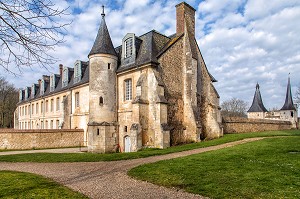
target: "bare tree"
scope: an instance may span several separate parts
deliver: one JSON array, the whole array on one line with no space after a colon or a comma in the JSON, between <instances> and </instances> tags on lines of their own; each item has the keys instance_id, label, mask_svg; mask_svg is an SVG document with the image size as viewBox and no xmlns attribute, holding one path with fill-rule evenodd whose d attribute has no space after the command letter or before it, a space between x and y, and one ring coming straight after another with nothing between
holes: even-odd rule
<instances>
[{"instance_id":1,"label":"bare tree","mask_svg":"<svg viewBox=\"0 0 300 199\"><path fill-rule=\"evenodd\" d=\"M6 71L14 73L11 68L13 66L18 68L19 72L21 71L22 67L27 66L31 67L36 64L46 68L58 61L55 57L51 56L49 52L54 49L55 46L63 42L63 35L65 31L65 26L69 24L65 22L61 23L57 22L66 14L66 9L59 8L50 0L0 0L0 66L4 68Z\"/></svg>"},{"instance_id":2,"label":"bare tree","mask_svg":"<svg viewBox=\"0 0 300 199\"><path fill-rule=\"evenodd\" d=\"M18 101L18 92L16 88L11 84L7 82L5 78L1 77L0 78L0 128L9 127L13 127L13 120L14 112L16 108L16 105Z\"/></svg>"},{"instance_id":3,"label":"bare tree","mask_svg":"<svg viewBox=\"0 0 300 199\"><path fill-rule=\"evenodd\" d=\"M246 102L240 99L234 98L231 99L226 101L225 101L221 104L222 112L222 116L225 117L245 117L247 116L246 113L248 105Z\"/></svg>"}]
</instances>

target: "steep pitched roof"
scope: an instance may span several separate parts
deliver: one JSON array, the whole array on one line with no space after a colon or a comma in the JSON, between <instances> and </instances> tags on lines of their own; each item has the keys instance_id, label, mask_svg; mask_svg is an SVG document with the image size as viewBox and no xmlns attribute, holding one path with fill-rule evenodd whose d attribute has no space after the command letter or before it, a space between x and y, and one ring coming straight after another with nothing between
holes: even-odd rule
<instances>
[{"instance_id":1,"label":"steep pitched roof","mask_svg":"<svg viewBox=\"0 0 300 199\"><path fill-rule=\"evenodd\" d=\"M131 64L121 65L119 67L117 71L118 72L122 72L126 70L130 69L149 63L158 63L157 56L161 50L170 39L170 38L154 30L152 30L138 37L136 37L136 40L138 45L136 45L137 51L136 58L135 62ZM115 48L119 55L120 60L121 58L122 50L122 46Z\"/></svg>"},{"instance_id":2,"label":"steep pitched roof","mask_svg":"<svg viewBox=\"0 0 300 199\"><path fill-rule=\"evenodd\" d=\"M262 99L259 88L259 84L257 82L256 89L253 100L252 104L250 108L247 112L267 112L267 110L264 106L262 100Z\"/></svg>"},{"instance_id":3,"label":"steep pitched roof","mask_svg":"<svg viewBox=\"0 0 300 199\"><path fill-rule=\"evenodd\" d=\"M104 19L105 14L103 12L102 14L102 20L98 31L97 36L94 43L92 48L88 56L96 54L109 54L117 56L116 52L113 46L109 32L106 25L105 18Z\"/></svg>"},{"instance_id":4,"label":"steep pitched roof","mask_svg":"<svg viewBox=\"0 0 300 199\"><path fill-rule=\"evenodd\" d=\"M290 78L289 76L288 81L287 89L285 102L283 106L280 110L296 110L295 106L294 106L292 97L291 88L290 82Z\"/></svg>"}]
</instances>

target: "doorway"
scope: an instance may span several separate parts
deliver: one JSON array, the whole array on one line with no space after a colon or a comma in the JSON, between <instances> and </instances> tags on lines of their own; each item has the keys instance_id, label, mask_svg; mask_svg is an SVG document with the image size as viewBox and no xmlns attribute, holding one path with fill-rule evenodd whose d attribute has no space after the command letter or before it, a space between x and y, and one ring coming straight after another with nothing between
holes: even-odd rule
<instances>
[{"instance_id":1,"label":"doorway","mask_svg":"<svg viewBox=\"0 0 300 199\"><path fill-rule=\"evenodd\" d=\"M124 140L125 138L125 152L131 152L131 143L130 136L125 136Z\"/></svg>"}]
</instances>

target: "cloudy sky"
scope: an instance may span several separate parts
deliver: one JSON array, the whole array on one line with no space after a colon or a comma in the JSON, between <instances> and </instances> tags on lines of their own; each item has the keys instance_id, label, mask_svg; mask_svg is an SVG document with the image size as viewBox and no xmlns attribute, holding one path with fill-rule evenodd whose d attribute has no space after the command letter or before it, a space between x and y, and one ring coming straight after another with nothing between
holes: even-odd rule
<instances>
[{"instance_id":1,"label":"cloudy sky","mask_svg":"<svg viewBox=\"0 0 300 199\"><path fill-rule=\"evenodd\" d=\"M189 0L185 1L196 9L196 38L209 71L218 81L215 85L221 97L221 102L235 97L247 101L251 105L256 83L259 82L264 103L267 109L275 107L281 108L284 102L288 75L290 72L293 96L300 82L300 0L205 0ZM175 6L180 0L155 1L151 0L73 0L69 1L53 0L61 7L68 7L71 14L62 20L67 21L71 19L72 23L67 29L68 33L64 38L66 42L50 53L62 61L47 70L39 67L27 68L23 69L21 76L16 77L0 68L0 74L4 76L18 88L29 86L36 82L43 74L58 73L58 64L61 63L72 68L74 63L77 59L85 61L94 41L99 26L101 15L101 4L105 5L106 19L107 25L115 47L121 44L122 39L126 33L131 32L140 35L154 29L166 35L175 33L176 20L175 15Z\"/></svg>"}]
</instances>

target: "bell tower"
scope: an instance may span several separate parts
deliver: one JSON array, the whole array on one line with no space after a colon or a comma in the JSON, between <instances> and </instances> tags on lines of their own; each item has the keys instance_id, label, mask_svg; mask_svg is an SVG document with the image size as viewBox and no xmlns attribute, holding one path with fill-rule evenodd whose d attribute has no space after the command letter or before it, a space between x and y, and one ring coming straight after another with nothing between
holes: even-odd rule
<instances>
[{"instance_id":1,"label":"bell tower","mask_svg":"<svg viewBox=\"0 0 300 199\"><path fill-rule=\"evenodd\" d=\"M103 153L112 151L116 147L117 141L117 129L116 122L117 124L116 101L116 73L118 60L117 55L112 43L106 24L105 19L104 6L102 6L101 23L93 46L88 56L89 60L89 111L88 134L88 150L92 152Z\"/></svg>"}]
</instances>

